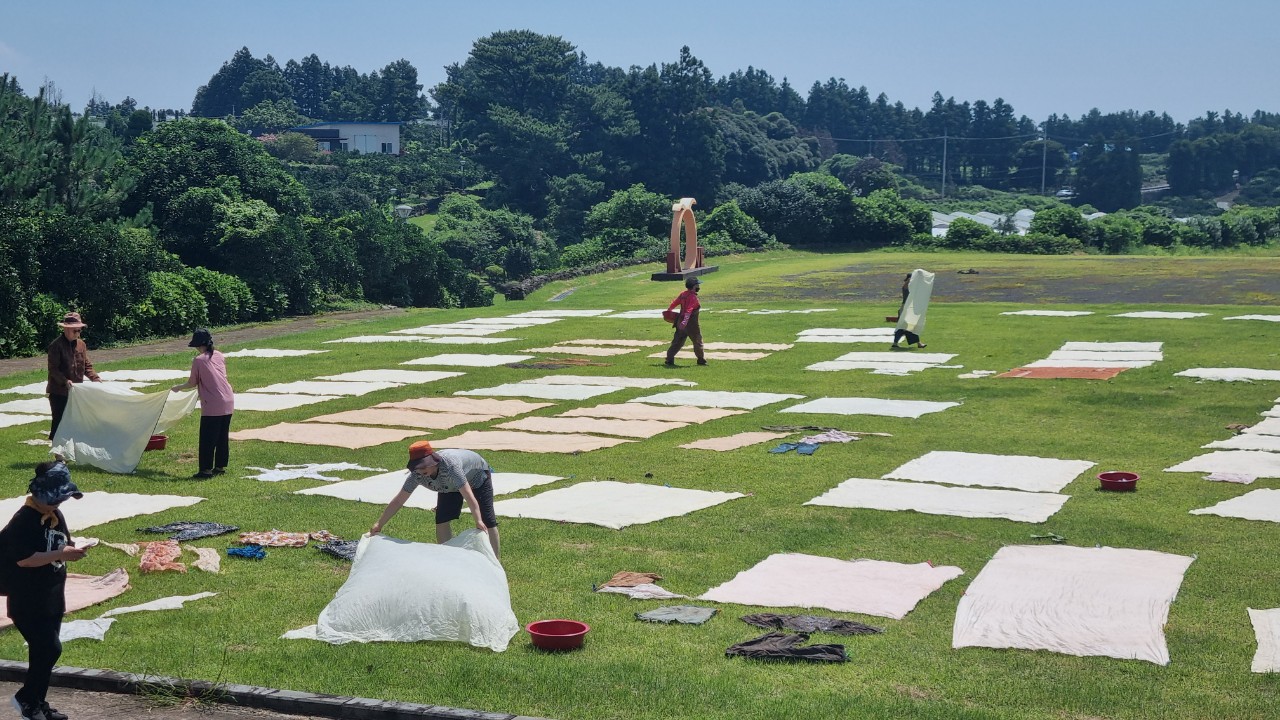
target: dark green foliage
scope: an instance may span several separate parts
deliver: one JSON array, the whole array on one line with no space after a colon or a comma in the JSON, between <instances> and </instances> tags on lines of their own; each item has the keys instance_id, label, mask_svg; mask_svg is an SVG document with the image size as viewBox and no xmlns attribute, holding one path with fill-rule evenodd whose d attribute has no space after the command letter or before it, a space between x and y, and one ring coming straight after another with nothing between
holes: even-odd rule
<instances>
[{"instance_id":1,"label":"dark green foliage","mask_svg":"<svg viewBox=\"0 0 1280 720\"><path fill-rule=\"evenodd\" d=\"M866 197L876 190L887 189L895 189L898 184L898 179L891 166L874 157L859 157L837 153L822 163L820 170L829 173L841 181L856 195Z\"/></svg>"},{"instance_id":2,"label":"dark green foliage","mask_svg":"<svg viewBox=\"0 0 1280 720\"><path fill-rule=\"evenodd\" d=\"M854 242L860 247L881 247L907 244L915 234L928 234L932 226L931 214L926 205L918 201L902 198L896 191L887 189L872 192L867 198L852 198L853 218L850 230Z\"/></svg>"},{"instance_id":3,"label":"dark green foliage","mask_svg":"<svg viewBox=\"0 0 1280 720\"><path fill-rule=\"evenodd\" d=\"M206 304L209 324L216 326L232 325L243 322L253 317L255 313L252 293L249 287L239 278L202 267L186 267L181 270L180 276L191 284L204 300Z\"/></svg>"},{"instance_id":4,"label":"dark green foliage","mask_svg":"<svg viewBox=\"0 0 1280 720\"><path fill-rule=\"evenodd\" d=\"M149 275L150 290L144 299L132 307L117 325L119 331L133 337L166 337L179 335L209 324L208 307L201 292L180 274L165 272L154 272Z\"/></svg>"},{"instance_id":5,"label":"dark green foliage","mask_svg":"<svg viewBox=\"0 0 1280 720\"><path fill-rule=\"evenodd\" d=\"M735 190L733 198L744 212L756 220L762 230L786 244L830 244L850 242L849 234L853 220L853 197L840 181L829 175L816 173L809 173L782 180L771 181L754 187Z\"/></svg>"},{"instance_id":6,"label":"dark green foliage","mask_svg":"<svg viewBox=\"0 0 1280 720\"><path fill-rule=\"evenodd\" d=\"M726 244L733 244L751 248L762 248L775 240L763 231L755 220L741 209L735 200L718 205L699 225L700 243L713 249ZM723 240L719 240L717 236L723 236Z\"/></svg>"},{"instance_id":7,"label":"dark green foliage","mask_svg":"<svg viewBox=\"0 0 1280 720\"><path fill-rule=\"evenodd\" d=\"M598 243L605 258L629 258L639 253L645 257L654 257L654 246L663 246L668 243L672 219L671 200L647 190L641 183L624 190L617 191L607 200L593 207L584 220L584 235ZM662 257L666 251L662 250L657 257Z\"/></svg>"},{"instance_id":8,"label":"dark green foliage","mask_svg":"<svg viewBox=\"0 0 1280 720\"><path fill-rule=\"evenodd\" d=\"M1122 135L1111 140L1105 140L1100 136L1096 136L1084 147L1076 172L1075 188L1077 199L1082 203L1093 205L1103 212L1113 212L1120 209L1136 207L1140 202L1142 175L1138 147L1126 136Z\"/></svg>"},{"instance_id":9,"label":"dark green foliage","mask_svg":"<svg viewBox=\"0 0 1280 720\"><path fill-rule=\"evenodd\" d=\"M1081 214L1078 209L1064 205L1058 205L1038 211L1030 224L1030 232L1047 235L1066 237L1086 244L1091 238L1091 233L1088 222Z\"/></svg>"}]
</instances>

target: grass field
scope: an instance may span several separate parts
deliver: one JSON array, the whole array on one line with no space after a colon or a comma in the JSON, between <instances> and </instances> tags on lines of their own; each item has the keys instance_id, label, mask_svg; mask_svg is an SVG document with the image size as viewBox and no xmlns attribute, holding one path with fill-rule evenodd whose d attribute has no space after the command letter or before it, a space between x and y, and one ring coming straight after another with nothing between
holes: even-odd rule
<instances>
[{"instance_id":1,"label":"grass field","mask_svg":"<svg viewBox=\"0 0 1280 720\"><path fill-rule=\"evenodd\" d=\"M95 618L105 609L207 590L220 593L180 611L124 615L101 642L67 643L61 663L556 718L1275 718L1280 677L1249 673L1255 642L1246 609L1280 607L1280 528L1270 523L1187 514L1247 491L1244 487L1161 470L1198 454L1203 444L1231 436L1227 423L1255 424L1280 395L1280 383L1198 383L1172 374L1190 367L1280 368L1277 324L1221 320L1228 315L1272 312L1280 270L1279 258L1125 259L880 254L830 255L789 252L719 260L721 270L704 278L704 338L709 342L791 342L806 327L873 327L896 310L901 274L917 266L939 271L925 338L930 351L953 353L965 370L932 369L905 377L805 371L805 365L876 345L800 344L759 361L666 369L645 351L599 360L610 365L554 371L467 367L462 377L273 413L237 412L232 429L260 426L412 397L440 395L553 373L680 377L707 389L962 402L961 406L913 420L882 417L778 414L785 403L580 456L484 452L498 471L549 473L570 478L514 497L596 478L745 493L750 496L677 518L620 530L536 520L503 519L503 557L520 623L555 617L580 618L593 627L582 652L549 655L533 650L522 632L502 654L445 643L344 645L276 639L285 631L312 623L346 577L349 566L310 549L272 549L262 563L224 558L222 573L140 575L134 559L101 547L73 569L98 575L118 566L130 568L132 591L72 617ZM1166 626L1171 665L1024 651L950 648L956 606L968 585L998 549L1051 531L1075 546L1137 548L1194 556ZM723 649L760 633L737 616L771 609L730 605L703 627L639 623L632 615L665 604L591 592L617 570L661 572L666 589L695 597L776 552L960 566L966 573L923 600L904 620L835 614L886 628L884 634L846 638L815 634L813 642L844 642L852 661L828 667L725 659ZM318 330L252 346L330 350L324 354L282 360L234 359L227 361L236 390L364 368L391 368L405 360L445 352L514 352L568 338L669 339L669 327L656 320L575 319L502 334L523 340L491 346L321 344L333 338L534 309L663 308L676 292L674 284L649 282L649 266L547 285L527 300L474 310L415 311L362 326ZM1062 491L1072 499L1045 525L801 505L849 477L876 478L933 449L1091 460L1098 464ZM214 520L256 530L327 530L353 539L369 528L381 507L291 493L320 482L261 483L230 474L205 482L192 482L197 421L189 417L128 477L74 467L80 489L201 495L209 499L193 507L97 526L87 533L111 541L154 540L134 528L184 519ZM1109 380L958 379L966 369L1006 370L1046 356L1066 341L1164 341L1164 361ZM826 447L810 457L768 454L766 444L723 453L677 449L684 442L780 424L817 424L893 435ZM258 442L234 442L231 467L348 461L390 469L402 467L405 442L359 451ZM21 494L42 449L18 444L46 425L0 429L10 497ZM431 514L406 508L386 529L390 535L427 542L435 539ZM1141 473L1137 494L1098 493L1093 474L1111 468ZM1046 298L1054 309L1088 309L1095 315L1069 318L1000 316ZM1157 308L1211 313L1191 321L1111 318L1112 313ZM185 340L173 342L173 354L110 367L189 367ZM652 391L624 390L592 401L559 403L534 415L638 397ZM719 309L819 308L836 312L768 315L722 314ZM0 632L0 656L26 659L18 634ZM1150 294L1129 291L1136 277L1159 278ZM42 372L5 377L4 388L41 379ZM194 543L225 549L229 536ZM572 287L574 292L555 304L546 300ZM1262 479L1249 488L1280 486Z\"/></svg>"}]
</instances>

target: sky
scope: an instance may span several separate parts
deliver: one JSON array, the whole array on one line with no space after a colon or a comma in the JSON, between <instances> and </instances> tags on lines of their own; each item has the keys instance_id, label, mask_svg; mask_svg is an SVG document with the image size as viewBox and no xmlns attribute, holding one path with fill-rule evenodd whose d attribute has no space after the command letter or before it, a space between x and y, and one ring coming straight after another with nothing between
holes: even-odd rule
<instances>
[{"instance_id":1,"label":"sky","mask_svg":"<svg viewBox=\"0 0 1280 720\"><path fill-rule=\"evenodd\" d=\"M1212 111L1280 111L1280 0L876 0L690 0L684 3L557 0L375 0L336 2L329 0L223 0L197 3L178 0L0 0L0 72L15 76L29 94L51 80L71 107L81 109L95 92L113 104L129 96L152 108L189 108L196 91L243 45L259 58L271 54L279 64L314 53L323 61L369 73L403 57L416 66L424 91L443 80L445 65L464 62L473 42L496 31L525 29L566 39L593 62L624 68L674 62L686 44L717 78L750 66L790 83L804 98L811 84L837 78L910 107L929 108L934 91L961 101L1002 99L1038 123L1052 113L1077 118L1095 107L1105 113L1127 110L1167 112L1180 123Z\"/></svg>"}]
</instances>

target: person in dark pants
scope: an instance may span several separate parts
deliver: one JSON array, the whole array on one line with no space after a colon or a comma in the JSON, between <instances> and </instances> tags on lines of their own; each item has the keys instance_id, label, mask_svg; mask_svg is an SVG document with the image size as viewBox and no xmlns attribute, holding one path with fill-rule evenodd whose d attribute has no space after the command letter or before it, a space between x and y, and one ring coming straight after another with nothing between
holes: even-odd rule
<instances>
[{"instance_id":1,"label":"person in dark pants","mask_svg":"<svg viewBox=\"0 0 1280 720\"><path fill-rule=\"evenodd\" d=\"M704 355L702 336L699 324L699 316L700 304L698 296L700 281L696 275L685 279L685 290L677 296L668 309L670 313L680 306L680 310L673 323L675 331L672 342L667 351L665 365L674 367L676 354L680 351L687 339L691 340L698 365L708 365Z\"/></svg>"},{"instance_id":2,"label":"person in dark pants","mask_svg":"<svg viewBox=\"0 0 1280 720\"><path fill-rule=\"evenodd\" d=\"M75 547L64 517L58 507L67 498L82 498L82 494L72 482L70 472L64 463L60 461L40 463L29 485L30 496L0 533L0 569L8 596L7 605L8 615L29 647L28 671L24 683L10 701L24 720L67 720L67 716L50 707L46 699L53 668L61 653L60 631L65 608L66 563L84 558L87 549Z\"/></svg>"},{"instance_id":3,"label":"person in dark pants","mask_svg":"<svg viewBox=\"0 0 1280 720\"><path fill-rule=\"evenodd\" d=\"M179 391L197 387L201 409L201 420L199 432L198 471L192 478L206 479L225 472L229 459L229 430L234 407L234 394L227 377L225 358L221 352L215 350L213 338L207 329L201 328L195 331L187 347L197 348L197 353L192 362L190 377L186 383L173 386L170 390Z\"/></svg>"},{"instance_id":4,"label":"person in dark pants","mask_svg":"<svg viewBox=\"0 0 1280 720\"><path fill-rule=\"evenodd\" d=\"M905 349L898 343L905 337L907 341L907 348L914 344L919 348L926 348L925 344L921 343L919 335L909 330L904 326L905 322L903 318L906 310L907 301L910 296L910 290L909 286L914 273L905 276L902 286L902 301L899 311L899 324L895 331L893 340L892 349L898 350Z\"/></svg>"},{"instance_id":5,"label":"person in dark pants","mask_svg":"<svg viewBox=\"0 0 1280 720\"><path fill-rule=\"evenodd\" d=\"M45 391L49 398L52 419L50 433L51 439L55 436L68 402L70 388L72 384L84 382L86 378L94 382L100 382L100 378L94 370L87 353L87 347L81 337L85 324L78 312L68 312L58 325L62 330L63 336L55 340L47 346L48 377Z\"/></svg>"}]
</instances>

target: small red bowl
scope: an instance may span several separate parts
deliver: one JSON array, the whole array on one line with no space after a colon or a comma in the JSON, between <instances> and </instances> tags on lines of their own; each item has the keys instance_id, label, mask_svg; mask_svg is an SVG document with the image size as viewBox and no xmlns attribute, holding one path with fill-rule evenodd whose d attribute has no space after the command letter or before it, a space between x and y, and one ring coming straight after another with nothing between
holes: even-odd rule
<instances>
[{"instance_id":1,"label":"small red bowl","mask_svg":"<svg viewBox=\"0 0 1280 720\"><path fill-rule=\"evenodd\" d=\"M562 619L555 619L531 622L525 627L531 636L534 647L546 650L567 650L581 648L585 637L590 628L587 624L578 621Z\"/></svg>"},{"instance_id":2,"label":"small red bowl","mask_svg":"<svg viewBox=\"0 0 1280 720\"><path fill-rule=\"evenodd\" d=\"M144 451L164 450L167 443L167 435L152 435L149 440Z\"/></svg>"},{"instance_id":3,"label":"small red bowl","mask_svg":"<svg viewBox=\"0 0 1280 720\"><path fill-rule=\"evenodd\" d=\"M898 322L899 318L899 316L886 316L885 319L886 322Z\"/></svg>"},{"instance_id":4,"label":"small red bowl","mask_svg":"<svg viewBox=\"0 0 1280 720\"><path fill-rule=\"evenodd\" d=\"M1101 483L1101 490L1118 491L1135 491L1137 482L1140 476L1136 473L1120 471L1111 471L1098 474L1097 476Z\"/></svg>"}]
</instances>

